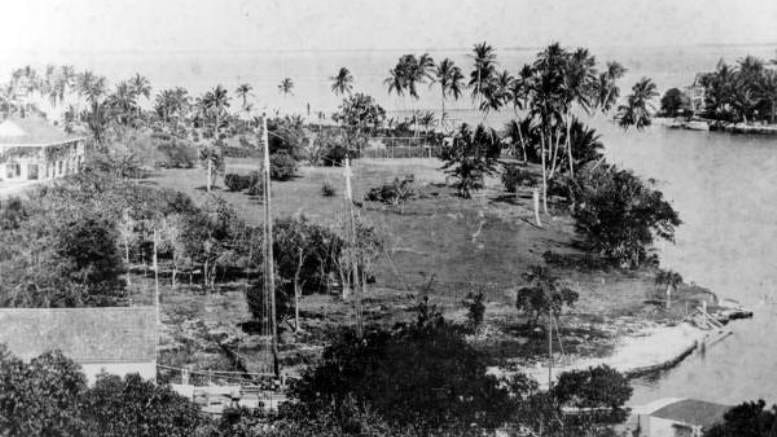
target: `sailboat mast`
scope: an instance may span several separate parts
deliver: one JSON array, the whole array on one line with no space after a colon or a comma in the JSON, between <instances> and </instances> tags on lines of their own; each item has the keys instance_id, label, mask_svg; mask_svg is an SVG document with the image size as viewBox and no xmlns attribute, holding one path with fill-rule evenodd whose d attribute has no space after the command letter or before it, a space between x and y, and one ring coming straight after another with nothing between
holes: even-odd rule
<instances>
[{"instance_id":1,"label":"sailboat mast","mask_svg":"<svg viewBox=\"0 0 777 437\"><path fill-rule=\"evenodd\" d=\"M273 242L272 217L271 210L270 167L269 146L267 124L267 118L265 114L262 117L262 140L264 151L264 167L263 171L264 189L264 213L265 271L266 285L269 289L268 291L270 308L269 321L271 329L271 344L273 360L273 370L276 377L280 377L280 373L278 355L278 342L276 318L275 284L274 277Z\"/></svg>"}]
</instances>

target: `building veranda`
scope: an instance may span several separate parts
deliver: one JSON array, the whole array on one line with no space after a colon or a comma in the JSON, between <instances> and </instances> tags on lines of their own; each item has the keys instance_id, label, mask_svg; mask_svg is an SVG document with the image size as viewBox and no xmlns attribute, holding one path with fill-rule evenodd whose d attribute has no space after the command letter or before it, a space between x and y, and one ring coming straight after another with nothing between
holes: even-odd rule
<instances>
[{"instance_id":1,"label":"building veranda","mask_svg":"<svg viewBox=\"0 0 777 437\"><path fill-rule=\"evenodd\" d=\"M85 138L68 134L40 118L31 117L27 118L8 118L0 123L0 179L1 183L41 180L48 180L77 173L85 160Z\"/></svg>"}]
</instances>

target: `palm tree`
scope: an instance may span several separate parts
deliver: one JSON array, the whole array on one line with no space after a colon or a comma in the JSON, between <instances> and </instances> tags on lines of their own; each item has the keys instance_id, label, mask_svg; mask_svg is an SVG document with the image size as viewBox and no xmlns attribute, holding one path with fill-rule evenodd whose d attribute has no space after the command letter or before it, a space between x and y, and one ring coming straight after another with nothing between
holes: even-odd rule
<instances>
[{"instance_id":1,"label":"palm tree","mask_svg":"<svg viewBox=\"0 0 777 437\"><path fill-rule=\"evenodd\" d=\"M517 77L512 80L508 95L512 104L516 120L510 125L516 128L512 133L516 134L521 146L523 154L523 162L527 162L526 146L523 134L522 121L518 111L526 108L530 97L531 83L532 77L534 73L532 67L528 65L524 65Z\"/></svg>"},{"instance_id":2,"label":"palm tree","mask_svg":"<svg viewBox=\"0 0 777 437\"><path fill-rule=\"evenodd\" d=\"M112 111L118 118L120 123L125 126L129 125L130 118L130 114L136 113L137 105L135 89L130 83L123 81L116 85L116 91L108 97L108 104Z\"/></svg>"},{"instance_id":3,"label":"palm tree","mask_svg":"<svg viewBox=\"0 0 777 437\"><path fill-rule=\"evenodd\" d=\"M594 95L596 76L595 63L595 58L589 54L588 50L580 48L568 57L564 70L564 90L565 92L563 110L564 108L564 122L566 129L566 143L567 155L569 163L570 177L574 178L574 160L572 156L571 129L571 112L575 104L588 114L595 103L595 95Z\"/></svg>"},{"instance_id":4,"label":"palm tree","mask_svg":"<svg viewBox=\"0 0 777 437\"><path fill-rule=\"evenodd\" d=\"M595 86L596 96L596 106L604 113L609 112L617 103L620 91L616 83L625 73L626 69L620 64L616 62L608 62L606 71L600 73Z\"/></svg>"},{"instance_id":5,"label":"palm tree","mask_svg":"<svg viewBox=\"0 0 777 437\"><path fill-rule=\"evenodd\" d=\"M501 73L497 74L493 79L486 83L482 84L481 94L484 98L481 102L479 109L484 113L483 122L484 124L490 111L499 111L504 104L512 100L511 95L514 78L506 70Z\"/></svg>"},{"instance_id":6,"label":"palm tree","mask_svg":"<svg viewBox=\"0 0 777 437\"><path fill-rule=\"evenodd\" d=\"M79 95L86 98L88 102L95 104L100 97L105 93L106 79L101 76L97 76L89 70L85 70L84 72L78 74L77 79L77 86Z\"/></svg>"},{"instance_id":7,"label":"palm tree","mask_svg":"<svg viewBox=\"0 0 777 437\"><path fill-rule=\"evenodd\" d=\"M655 109L650 100L658 96L655 83L649 78L644 77L632 87L632 93L627 98L627 104L618 106L618 111L617 118L620 126L627 130L629 126L634 126L639 130L643 129L651 124L651 115L650 111Z\"/></svg>"},{"instance_id":8,"label":"palm tree","mask_svg":"<svg viewBox=\"0 0 777 437\"><path fill-rule=\"evenodd\" d=\"M496 55L494 49L484 41L484 42L475 45L473 48L474 68L470 74L469 86L473 88L472 95L474 99L478 99L477 106L480 108L484 85L490 82L496 74Z\"/></svg>"},{"instance_id":9,"label":"palm tree","mask_svg":"<svg viewBox=\"0 0 777 437\"><path fill-rule=\"evenodd\" d=\"M284 97L290 94L294 95L293 94L292 89L293 91L294 85L292 79L287 77L288 78L284 78L278 86L279 92L281 92L284 96Z\"/></svg>"},{"instance_id":10,"label":"palm tree","mask_svg":"<svg viewBox=\"0 0 777 437\"><path fill-rule=\"evenodd\" d=\"M441 109L440 122L442 126L445 115L445 102L448 95L452 96L456 101L462 94L464 76L458 66L449 58L446 58L438 64L435 73L435 77L431 84L439 83L441 92Z\"/></svg>"},{"instance_id":11,"label":"palm tree","mask_svg":"<svg viewBox=\"0 0 777 437\"><path fill-rule=\"evenodd\" d=\"M345 67L341 67L336 75L329 78L333 81L331 89L336 96L337 95L351 94L353 87L354 78L350 71Z\"/></svg>"},{"instance_id":12,"label":"palm tree","mask_svg":"<svg viewBox=\"0 0 777 437\"><path fill-rule=\"evenodd\" d=\"M219 84L213 90L208 92L203 96L202 103L204 107L214 119L215 123L215 132L217 142L220 138L220 130L222 117L230 105L229 102L230 99L227 90Z\"/></svg>"},{"instance_id":13,"label":"palm tree","mask_svg":"<svg viewBox=\"0 0 777 437\"><path fill-rule=\"evenodd\" d=\"M773 70L766 70L759 86L758 95L764 100L769 103L769 115L770 123L774 124L775 118L775 111L777 108L777 73Z\"/></svg>"},{"instance_id":14,"label":"palm tree","mask_svg":"<svg viewBox=\"0 0 777 437\"><path fill-rule=\"evenodd\" d=\"M133 93L137 96L143 96L148 99L150 98L151 88L150 82L147 78L143 76L138 73L130 79L129 84Z\"/></svg>"}]
</instances>

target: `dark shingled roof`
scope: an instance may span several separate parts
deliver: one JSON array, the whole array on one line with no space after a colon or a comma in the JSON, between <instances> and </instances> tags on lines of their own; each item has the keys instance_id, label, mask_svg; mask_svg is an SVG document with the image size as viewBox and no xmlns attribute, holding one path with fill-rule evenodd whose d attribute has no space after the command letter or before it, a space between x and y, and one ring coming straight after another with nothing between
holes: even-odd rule
<instances>
[{"instance_id":1,"label":"dark shingled roof","mask_svg":"<svg viewBox=\"0 0 777 437\"><path fill-rule=\"evenodd\" d=\"M60 308L42 309L8 308L0 309L0 343L5 343L11 352L20 358L28 360L50 350L59 349L66 356L81 364L117 362L146 362L155 360L156 344L156 312L154 307L98 307L94 308Z\"/></svg>"},{"instance_id":2,"label":"dark shingled roof","mask_svg":"<svg viewBox=\"0 0 777 437\"><path fill-rule=\"evenodd\" d=\"M27 118L8 118L0 123L0 145L21 145L38 146L62 143L75 140L82 137L68 134L63 130L51 125L46 121L42 119L34 117Z\"/></svg>"},{"instance_id":3,"label":"dark shingled roof","mask_svg":"<svg viewBox=\"0 0 777 437\"><path fill-rule=\"evenodd\" d=\"M722 421L724 414L733 407L724 405L692 399L686 399L664 406L651 414L652 417L662 418L697 426L700 426L705 429L710 427L715 424Z\"/></svg>"}]
</instances>

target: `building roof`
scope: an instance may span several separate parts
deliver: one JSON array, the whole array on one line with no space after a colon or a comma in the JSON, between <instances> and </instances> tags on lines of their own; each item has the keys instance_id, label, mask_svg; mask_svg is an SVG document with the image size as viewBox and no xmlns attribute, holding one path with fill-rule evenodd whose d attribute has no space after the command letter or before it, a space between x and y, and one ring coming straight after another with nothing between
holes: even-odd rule
<instances>
[{"instance_id":1,"label":"building roof","mask_svg":"<svg viewBox=\"0 0 777 437\"><path fill-rule=\"evenodd\" d=\"M733 407L725 405L690 399L685 399L667 405L653 412L650 416L674 421L696 426L707 428L721 421L725 413Z\"/></svg>"},{"instance_id":2,"label":"building roof","mask_svg":"<svg viewBox=\"0 0 777 437\"><path fill-rule=\"evenodd\" d=\"M148 362L156 359L156 307L97 307L95 308L47 308L43 309L11 308L0 309L0 343L5 343L11 352L20 358L26 360L33 358L47 351L58 349L66 356L81 364L119 362Z\"/></svg>"},{"instance_id":3,"label":"building roof","mask_svg":"<svg viewBox=\"0 0 777 437\"><path fill-rule=\"evenodd\" d=\"M29 117L25 118L8 118L0 123L0 145L15 145L42 146L59 144L79 139L80 137L68 134L62 130L51 125L44 120L36 117Z\"/></svg>"}]
</instances>

